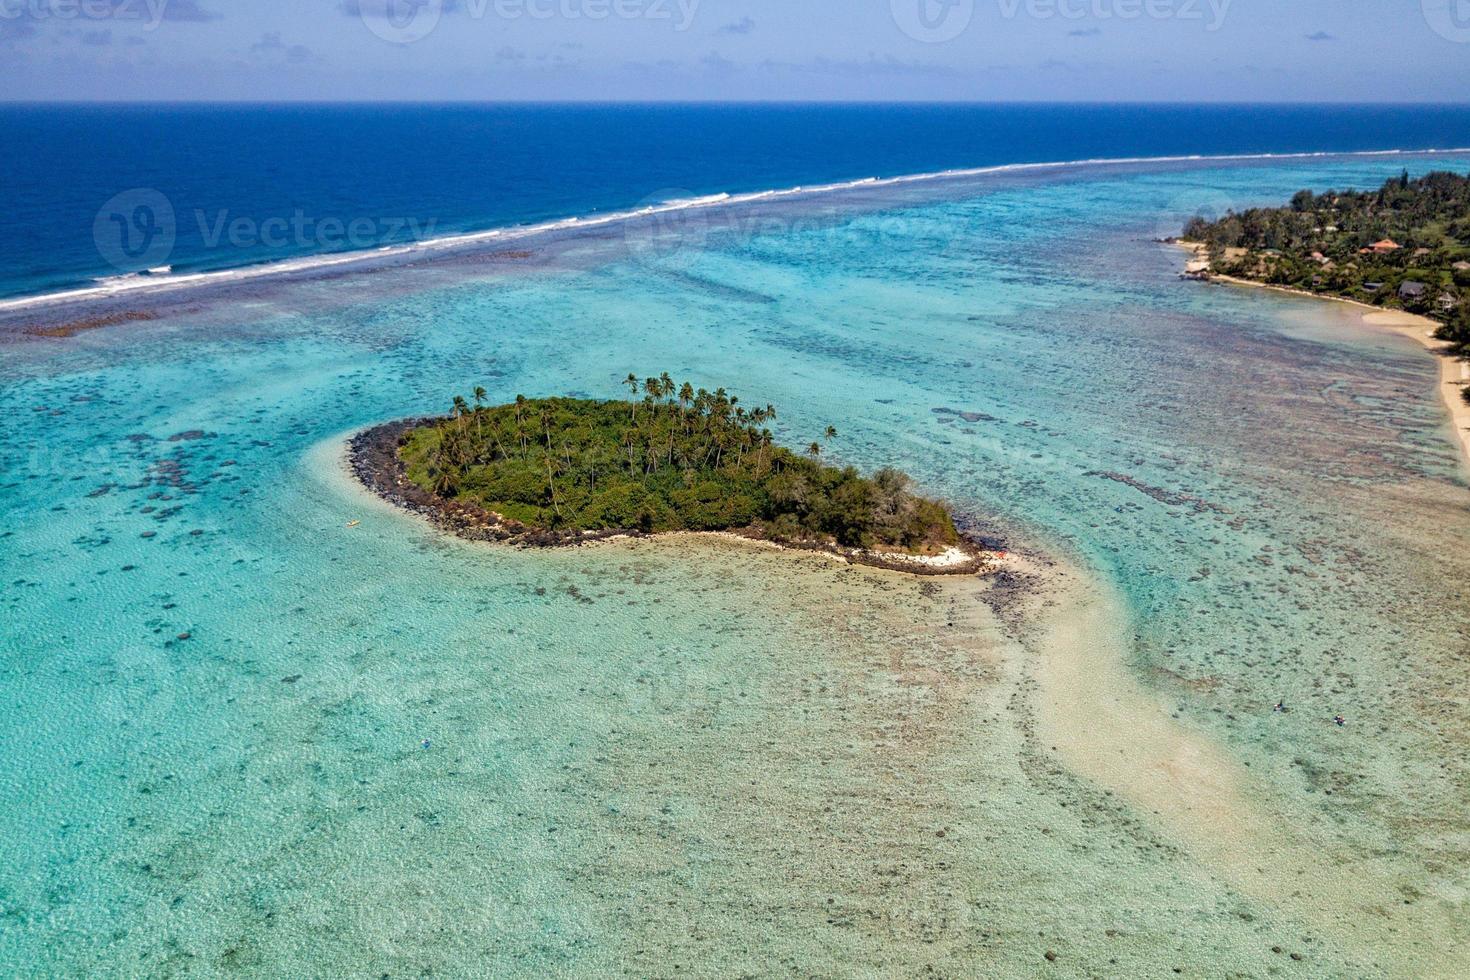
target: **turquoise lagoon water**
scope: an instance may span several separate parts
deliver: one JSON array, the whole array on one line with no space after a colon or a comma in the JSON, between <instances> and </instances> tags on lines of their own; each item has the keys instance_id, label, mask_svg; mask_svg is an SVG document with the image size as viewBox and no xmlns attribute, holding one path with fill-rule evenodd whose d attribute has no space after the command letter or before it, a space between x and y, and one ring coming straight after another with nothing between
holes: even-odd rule
<instances>
[{"instance_id":1,"label":"turquoise lagoon water","mask_svg":"<svg viewBox=\"0 0 1470 980\"><path fill-rule=\"evenodd\" d=\"M1051 951L1062 974L1424 975L1465 940L1464 927L1415 929L1417 919L1466 922L1470 824L1465 807L1466 483L1424 350L1323 303L1176 281L1180 255L1154 242L1190 215L1469 160L1364 158L1080 168L866 192L560 240L528 255L286 285L172 308L166 318L52 339L12 338L0 369L0 593L5 799L0 816L0 960L15 974L551 975L1034 973ZM627 371L685 378L780 406L779 436L798 443L834 423L833 457L867 468L892 461L1016 546L1066 558L1119 601L1132 676L1179 720L1248 767L1273 815L1318 843L1322 860L1382 882L1396 902L1323 930L1309 881L1289 902L1251 897L1171 838L1167 824L1053 760L1035 737L1027 626L956 588L725 546L645 544L545 554L450 542L356 494L336 463L342 434L373 421L443 409L454 392L614 394Z\"/></svg>"}]
</instances>

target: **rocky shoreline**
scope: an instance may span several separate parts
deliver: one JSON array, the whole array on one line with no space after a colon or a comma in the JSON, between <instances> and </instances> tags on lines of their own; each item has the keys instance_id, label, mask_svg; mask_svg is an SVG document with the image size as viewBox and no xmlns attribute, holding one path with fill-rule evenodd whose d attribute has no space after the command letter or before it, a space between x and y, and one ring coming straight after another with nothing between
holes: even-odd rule
<instances>
[{"instance_id":1,"label":"rocky shoreline","mask_svg":"<svg viewBox=\"0 0 1470 980\"><path fill-rule=\"evenodd\" d=\"M527 548L571 547L617 538L660 536L635 529L608 529L593 531L554 531L532 527L464 502L446 500L408 481L397 452L402 438L409 430L442 421L429 416L394 421L362 430L349 439L347 461L357 481L380 498L400 508L427 518L437 529L467 540L507 544ZM789 549L825 553L859 564L922 576L972 575L994 570L993 556L981 544L965 536L952 559L936 559L885 554L813 541L774 540L752 526L720 532Z\"/></svg>"}]
</instances>

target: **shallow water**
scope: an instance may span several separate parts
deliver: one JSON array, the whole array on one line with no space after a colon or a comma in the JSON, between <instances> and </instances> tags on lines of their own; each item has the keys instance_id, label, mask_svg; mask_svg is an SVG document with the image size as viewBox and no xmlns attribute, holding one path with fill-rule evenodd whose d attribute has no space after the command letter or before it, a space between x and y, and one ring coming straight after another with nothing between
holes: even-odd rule
<instances>
[{"instance_id":1,"label":"shallow water","mask_svg":"<svg viewBox=\"0 0 1470 980\"><path fill-rule=\"evenodd\" d=\"M12 341L0 369L0 566L7 806L0 814L0 959L23 972L389 972L500 973L963 972L1028 976L1051 950L1064 973L1423 975L1466 938L1465 610L1466 488L1424 351L1326 304L1175 281L1180 256L1151 242L1196 209L1280 200L1301 186L1368 185L1412 161L1349 159L1229 167L1095 168L763 213L756 222L674 228L672 240L595 238L514 272L406 270L374 295L343 279L60 340ZM644 544L541 554L467 547L360 499L333 464L342 432L376 420L444 408L453 392L614 394L628 370L686 378L779 406L778 435L797 444L835 423L832 457L866 467L893 462L1009 538L1065 559L1068 580L1104 605L1111 683L1161 710L1164 737L1202 748L1247 817L1222 812L1222 827L1287 826L1265 855L1321 854L1324 888L1255 887L1133 778L1048 742L1046 658L1068 655L1034 626L1046 608L987 604L978 584L934 583L731 546ZM1085 700L1061 722L1082 740L1090 734Z\"/></svg>"}]
</instances>

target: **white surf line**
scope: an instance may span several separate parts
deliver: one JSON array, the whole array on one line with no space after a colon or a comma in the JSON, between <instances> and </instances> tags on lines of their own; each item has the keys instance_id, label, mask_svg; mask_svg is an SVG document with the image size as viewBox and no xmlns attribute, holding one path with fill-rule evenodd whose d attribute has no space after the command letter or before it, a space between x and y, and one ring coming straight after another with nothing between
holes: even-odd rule
<instances>
[{"instance_id":1,"label":"white surf line","mask_svg":"<svg viewBox=\"0 0 1470 980\"><path fill-rule=\"evenodd\" d=\"M113 298L131 294L150 295L212 284L247 281L326 269L355 263L433 253L500 240L513 241L570 228L599 227L653 215L697 209L714 209L789 197L811 197L857 189L890 187L922 182L980 177L990 175L1100 166L1181 163L1461 155L1470 153L1470 147L1443 149L1405 149L1101 158L992 165L885 177L870 177L834 183L737 193L720 193L659 203L640 208L561 218L524 226L507 226L370 249L301 257L222 270L172 275L131 275L114 277L105 284L0 300L0 314L88 300Z\"/></svg>"}]
</instances>

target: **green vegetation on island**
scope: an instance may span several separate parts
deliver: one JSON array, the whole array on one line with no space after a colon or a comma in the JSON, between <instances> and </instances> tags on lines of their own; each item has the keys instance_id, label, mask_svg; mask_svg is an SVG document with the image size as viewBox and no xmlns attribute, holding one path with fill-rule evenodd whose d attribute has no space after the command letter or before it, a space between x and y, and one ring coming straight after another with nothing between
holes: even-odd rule
<instances>
[{"instance_id":1,"label":"green vegetation on island","mask_svg":"<svg viewBox=\"0 0 1470 980\"><path fill-rule=\"evenodd\" d=\"M1452 344L1457 354L1470 353L1470 176L1438 171L1411 180L1406 172L1374 191L1298 191L1288 206L1232 212L1213 222L1195 216L1184 229L1182 239L1205 246L1212 273L1357 301L1429 316L1442 324L1437 335Z\"/></svg>"},{"instance_id":2,"label":"green vegetation on island","mask_svg":"<svg viewBox=\"0 0 1470 980\"><path fill-rule=\"evenodd\" d=\"M642 381L629 374L630 401L517 397L513 403L487 407L485 390L476 388L472 402L455 397L451 415L412 427L402 435L397 452L407 481L443 500L469 504L532 529L551 532L623 530L648 532L750 529L773 540L930 554L957 544L960 538L945 506L912 493L908 476L888 467L865 479L852 467L837 468L819 462L825 444L838 435L832 426L800 454L776 444L766 424L777 417L774 406L746 409L735 396L676 383L667 374Z\"/></svg>"}]
</instances>

